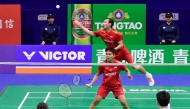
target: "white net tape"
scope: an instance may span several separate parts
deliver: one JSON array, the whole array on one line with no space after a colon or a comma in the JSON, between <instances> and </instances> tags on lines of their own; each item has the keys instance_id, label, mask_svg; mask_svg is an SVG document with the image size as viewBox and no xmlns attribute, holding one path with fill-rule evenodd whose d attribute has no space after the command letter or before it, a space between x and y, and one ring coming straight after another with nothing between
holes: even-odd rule
<instances>
[{"instance_id":1,"label":"white net tape","mask_svg":"<svg viewBox=\"0 0 190 109\"><path fill-rule=\"evenodd\" d=\"M128 65L132 65L130 66L135 65L150 66L190 66L190 63L69 63L53 62L0 62L0 65L55 65L70 66L101 66L99 65L104 66L109 66L107 65L115 66Z\"/></svg>"}]
</instances>

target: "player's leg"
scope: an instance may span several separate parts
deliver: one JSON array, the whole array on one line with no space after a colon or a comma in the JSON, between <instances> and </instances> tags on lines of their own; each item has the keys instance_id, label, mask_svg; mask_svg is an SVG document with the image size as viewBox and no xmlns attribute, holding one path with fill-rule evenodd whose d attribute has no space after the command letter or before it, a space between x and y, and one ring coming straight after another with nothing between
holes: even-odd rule
<instances>
[{"instance_id":1,"label":"player's leg","mask_svg":"<svg viewBox=\"0 0 190 109\"><path fill-rule=\"evenodd\" d=\"M102 99L106 98L106 97L110 90L106 87L102 86L100 86L97 93L95 98L93 102L91 104L89 108L90 109L95 109L98 104L99 104Z\"/></svg>"},{"instance_id":2,"label":"player's leg","mask_svg":"<svg viewBox=\"0 0 190 109\"><path fill-rule=\"evenodd\" d=\"M129 107L126 101L126 99L124 95L119 95L118 97L119 101L121 104L123 108L124 109L129 109Z\"/></svg>"},{"instance_id":3,"label":"player's leg","mask_svg":"<svg viewBox=\"0 0 190 109\"><path fill-rule=\"evenodd\" d=\"M123 87L123 91L125 94L126 91ZM119 75L120 80L121 80L121 76Z\"/></svg>"},{"instance_id":4,"label":"player's leg","mask_svg":"<svg viewBox=\"0 0 190 109\"><path fill-rule=\"evenodd\" d=\"M103 98L102 96L98 95L96 95L94 100L91 104L89 108L90 109L95 109L96 107L100 102Z\"/></svg>"},{"instance_id":5,"label":"player's leg","mask_svg":"<svg viewBox=\"0 0 190 109\"><path fill-rule=\"evenodd\" d=\"M126 91L123 87L122 89L125 95ZM119 74L120 79L121 81L121 78ZM114 100L117 100L115 97Z\"/></svg>"},{"instance_id":6,"label":"player's leg","mask_svg":"<svg viewBox=\"0 0 190 109\"><path fill-rule=\"evenodd\" d=\"M118 98L123 108L124 109L129 109L129 107L126 101L125 96L123 90L123 88L121 87L119 87L112 90L112 91L114 95L114 96L117 100Z\"/></svg>"},{"instance_id":7,"label":"player's leg","mask_svg":"<svg viewBox=\"0 0 190 109\"><path fill-rule=\"evenodd\" d=\"M149 86L153 86L154 84L154 80L151 73L148 72L144 69L145 68L140 65L133 65L132 67L140 72L144 74L147 79L149 83ZM134 63L133 59L130 53L128 52L126 52L124 58L126 59L123 59L129 63Z\"/></svg>"}]
</instances>

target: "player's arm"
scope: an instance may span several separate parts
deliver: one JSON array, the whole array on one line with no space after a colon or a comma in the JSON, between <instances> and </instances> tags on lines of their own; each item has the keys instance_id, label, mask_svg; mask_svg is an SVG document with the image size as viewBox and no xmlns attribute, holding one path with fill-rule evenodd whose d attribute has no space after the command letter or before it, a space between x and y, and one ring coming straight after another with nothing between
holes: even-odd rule
<instances>
[{"instance_id":1,"label":"player's arm","mask_svg":"<svg viewBox=\"0 0 190 109\"><path fill-rule=\"evenodd\" d=\"M121 68L121 70L125 71L127 73L127 77L132 80L133 76L132 78L131 73L130 71L127 67L122 65ZM118 64L123 64L121 62Z\"/></svg>"},{"instance_id":2,"label":"player's arm","mask_svg":"<svg viewBox=\"0 0 190 109\"><path fill-rule=\"evenodd\" d=\"M100 74L98 72L93 78L90 84L89 84L86 86L91 87L97 80L100 76Z\"/></svg>"},{"instance_id":3,"label":"player's arm","mask_svg":"<svg viewBox=\"0 0 190 109\"><path fill-rule=\"evenodd\" d=\"M122 34L118 32L119 33L115 33L117 34L117 38L118 46L114 48L114 49L118 50L122 48L123 46L123 35Z\"/></svg>"},{"instance_id":4,"label":"player's arm","mask_svg":"<svg viewBox=\"0 0 190 109\"><path fill-rule=\"evenodd\" d=\"M131 73L129 69L127 67L124 71L127 73L127 77L132 80L133 76L132 78Z\"/></svg>"},{"instance_id":5,"label":"player's arm","mask_svg":"<svg viewBox=\"0 0 190 109\"><path fill-rule=\"evenodd\" d=\"M88 88L89 87L90 87L95 83L102 73L102 66L99 66L97 74L95 75L94 76L92 80L89 84L86 84Z\"/></svg>"},{"instance_id":6,"label":"player's arm","mask_svg":"<svg viewBox=\"0 0 190 109\"><path fill-rule=\"evenodd\" d=\"M118 50L122 48L123 46L123 41L122 40L118 42L118 46L114 48L114 49Z\"/></svg>"},{"instance_id":7,"label":"player's arm","mask_svg":"<svg viewBox=\"0 0 190 109\"><path fill-rule=\"evenodd\" d=\"M92 36L95 36L93 31L91 31L86 28L81 24L80 23L79 21L75 20L74 23L80 27L84 32Z\"/></svg>"}]
</instances>

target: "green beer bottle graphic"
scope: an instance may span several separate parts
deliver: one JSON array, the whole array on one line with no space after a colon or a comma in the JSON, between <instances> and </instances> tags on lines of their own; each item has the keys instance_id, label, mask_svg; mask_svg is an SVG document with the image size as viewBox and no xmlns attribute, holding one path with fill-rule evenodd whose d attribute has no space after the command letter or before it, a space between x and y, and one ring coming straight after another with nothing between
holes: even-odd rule
<instances>
[{"instance_id":1,"label":"green beer bottle graphic","mask_svg":"<svg viewBox=\"0 0 190 109\"><path fill-rule=\"evenodd\" d=\"M78 20L84 27L89 29L91 32L92 28L92 5L90 4L73 4L71 5L72 11L72 37L71 44L76 45L91 45L92 43L92 37L87 34L74 23L75 20Z\"/></svg>"}]
</instances>

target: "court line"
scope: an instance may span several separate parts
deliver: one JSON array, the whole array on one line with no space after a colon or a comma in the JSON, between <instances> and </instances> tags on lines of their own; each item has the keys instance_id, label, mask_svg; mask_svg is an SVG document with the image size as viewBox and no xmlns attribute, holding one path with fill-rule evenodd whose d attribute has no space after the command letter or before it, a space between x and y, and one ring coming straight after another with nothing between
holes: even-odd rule
<instances>
[{"instance_id":1,"label":"court line","mask_svg":"<svg viewBox=\"0 0 190 109\"><path fill-rule=\"evenodd\" d=\"M7 87L8 86L5 86L0 93L0 98L2 96L5 91Z\"/></svg>"},{"instance_id":2,"label":"court line","mask_svg":"<svg viewBox=\"0 0 190 109\"><path fill-rule=\"evenodd\" d=\"M133 94L155 94L158 92L125 92L125 94L130 94L128 93ZM98 92L71 92L73 93L82 94L80 93L91 94L95 94ZM170 92L170 94L190 94L190 93L184 93L186 92L182 93L174 92ZM32 93L40 93L38 94L45 93L49 93L47 92L29 92ZM50 92L53 94L60 93L58 92ZM63 92L66 93L68 92ZM69 91L68 93L70 93ZM110 93L112 93L111 91Z\"/></svg>"},{"instance_id":3,"label":"court line","mask_svg":"<svg viewBox=\"0 0 190 109\"><path fill-rule=\"evenodd\" d=\"M48 93L44 101L44 103L46 103L51 93L52 92L48 92Z\"/></svg>"},{"instance_id":4,"label":"court line","mask_svg":"<svg viewBox=\"0 0 190 109\"><path fill-rule=\"evenodd\" d=\"M134 107L141 108L158 108L158 106L131 106L129 105L130 108L136 108ZM50 107L70 107L66 105L65 105L47 105ZM112 106L108 105L110 106L95 106L98 107L105 107L103 108L108 107L112 107L112 108L116 107L121 108L121 106ZM76 107L89 107L89 105L87 106L73 105L70 106ZM179 108L177 109L185 108L186 109L190 107L172 107L171 105L171 108L176 108L174 109ZM24 107L37 107L34 105L23 105L25 106L21 106ZM12 105L0 105L1 106L14 106Z\"/></svg>"},{"instance_id":5,"label":"court line","mask_svg":"<svg viewBox=\"0 0 190 109\"><path fill-rule=\"evenodd\" d=\"M140 108L160 108L157 106L131 106L129 105L130 108L137 108L135 107ZM105 107L103 108L108 107L111 108L109 107L113 108L114 107L121 108L123 106L112 106L108 105L110 106L95 106L98 107ZM171 107L172 109L175 108L176 109L177 108L181 109L182 108L189 108L187 107ZM88 108L90 106L83 106L71 105L71 106L75 107L73 106L82 107L87 107ZM62 107L64 106L49 106L52 107ZM69 107L70 106L66 106L64 107ZM155 103L155 105L156 105L156 104Z\"/></svg>"},{"instance_id":6,"label":"court line","mask_svg":"<svg viewBox=\"0 0 190 109\"><path fill-rule=\"evenodd\" d=\"M24 103L30 92L27 92L24 98L18 108L19 109L21 108Z\"/></svg>"},{"instance_id":7,"label":"court line","mask_svg":"<svg viewBox=\"0 0 190 109\"><path fill-rule=\"evenodd\" d=\"M94 99L94 97L69 97L69 99L85 99L83 98L88 99ZM151 99L155 99L157 98L127 98L126 96L126 99L137 99L141 100L142 99L142 100L147 99L145 100ZM28 97L28 99L40 99L45 97ZM175 100L181 99L186 100L190 100L190 98L169 98L172 99L177 99ZM49 99L64 99L61 97L49 97ZM114 99L114 97L112 98L108 97L110 98L104 98L107 99Z\"/></svg>"}]
</instances>

